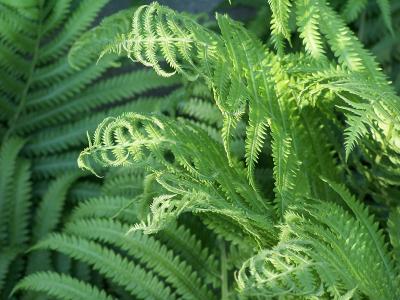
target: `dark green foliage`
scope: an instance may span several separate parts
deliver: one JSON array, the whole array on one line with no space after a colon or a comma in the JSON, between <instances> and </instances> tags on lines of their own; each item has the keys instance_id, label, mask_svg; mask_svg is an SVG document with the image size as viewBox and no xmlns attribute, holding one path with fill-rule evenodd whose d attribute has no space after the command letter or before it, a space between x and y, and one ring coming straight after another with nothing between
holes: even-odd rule
<instances>
[{"instance_id":1,"label":"dark green foliage","mask_svg":"<svg viewBox=\"0 0 400 300\"><path fill-rule=\"evenodd\" d=\"M85 143L87 130L94 130L99 122L109 115L118 115L127 110L134 110L143 112L162 111L172 113L184 92L174 89L179 86L178 78L162 80L151 70L127 70L130 72L111 72L119 63L118 57L108 58L95 65L98 54L93 51L80 54L72 66L66 57L70 48L88 30L99 13L109 1L80 1L62 0L58 1L34 1L25 7L26 1L0 1L0 23L2 29L0 33L0 139L0 250L1 256L0 279L0 298L7 298L13 287L23 275L42 270L57 270L63 260L47 251L25 253L30 247L53 231L59 230L74 203L73 198L86 199L95 193L93 182L84 181L85 174L78 170L76 160L80 149ZM60 286L48 289L35 284L42 276L34 277L20 288L34 285L37 291L47 290L51 295L76 298L72 295L67 296ZM131 23L113 16L104 25L113 24L110 33L123 32L129 29ZM45 276L55 276L63 286L70 284L78 290L86 287L66 277L47 272ZM165 90L171 97L150 97L146 94L155 90ZM100 295L93 288L92 297ZM32 298L34 294L28 294L26 298ZM125 16L132 12L126 11Z\"/></svg>"}]
</instances>

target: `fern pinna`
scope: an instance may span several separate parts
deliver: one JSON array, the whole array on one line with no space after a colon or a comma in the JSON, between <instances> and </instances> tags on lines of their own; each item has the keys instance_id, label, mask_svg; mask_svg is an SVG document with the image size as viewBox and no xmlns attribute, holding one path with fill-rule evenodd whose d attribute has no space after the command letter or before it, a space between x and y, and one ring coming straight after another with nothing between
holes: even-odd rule
<instances>
[{"instance_id":1,"label":"fern pinna","mask_svg":"<svg viewBox=\"0 0 400 300\"><path fill-rule=\"evenodd\" d=\"M115 14L87 33L80 35L88 23L74 34L54 39L65 46L46 46L47 39L39 40L36 52L48 54L48 59L34 58L29 76L17 73L4 61L1 67L13 83L19 77L25 84L25 97L19 98L4 89L2 106L10 109L17 104L18 112L1 114L6 122L0 161L5 166L0 173L0 188L9 199L1 203L5 217L0 232L24 251L31 245L27 257L14 261L18 253L8 246L1 257L0 281L14 297L32 298L43 294L62 299L211 299L215 298L396 299L400 297L398 208L400 136L399 99L372 55L366 50L346 23L354 21L366 7L366 1L353 1L269 0L261 14L271 14L270 38L265 44L242 25L225 15L216 14L216 32L201 24L191 16L154 3ZM69 0L21 6L0 4L23 17L47 7L46 13L34 20L39 24L69 15L55 13L57 5L67 11ZM122 61L126 57L153 69L158 77L148 69L101 79L100 75ZM73 170L77 151L87 130L95 132L77 160L80 167L105 178L101 181ZM121 100L163 86L168 96L126 103ZM388 33L393 32L388 1L378 0L377 4ZM75 11L87 12L106 3L83 1ZM20 275L6 276L11 262L26 276L13 287ZM35 77L35 69L51 72L42 83ZM31 231L26 214L33 209L35 215ZM78 27L73 12L66 26ZM21 211L23 223L15 222L15 211ZM2 40L7 48L13 45L6 35ZM42 202L33 205L29 198L41 198ZM62 55L73 42L68 59ZM50 212L46 210L52 198L56 199ZM39 182L42 178L52 178L51 184ZM60 226L61 209L66 206L64 217ZM19 202L10 201L12 195L18 196ZM15 70L23 64L16 60ZM53 126L67 120L70 124ZM69 213L74 202L80 203ZM16 231L25 233L22 239ZM39 221L48 218L44 225Z\"/></svg>"}]
</instances>

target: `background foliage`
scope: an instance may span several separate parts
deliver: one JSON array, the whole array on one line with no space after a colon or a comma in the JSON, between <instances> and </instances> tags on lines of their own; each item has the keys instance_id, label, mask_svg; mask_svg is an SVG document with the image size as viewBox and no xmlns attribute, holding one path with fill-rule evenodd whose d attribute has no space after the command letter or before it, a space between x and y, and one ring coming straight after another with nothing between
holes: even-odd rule
<instances>
[{"instance_id":1,"label":"background foliage","mask_svg":"<svg viewBox=\"0 0 400 300\"><path fill-rule=\"evenodd\" d=\"M400 297L399 283L400 107L399 47L400 5L395 1L335 1L311 0L210 1L206 4L169 2L175 10L190 10L193 14L179 13L158 4L139 7L139 2L100 21L116 5L116 1L30 0L18 1L0 0L0 298L23 299L150 299L317 298L348 298L395 299ZM152 68L139 68L132 60Z\"/></svg>"}]
</instances>

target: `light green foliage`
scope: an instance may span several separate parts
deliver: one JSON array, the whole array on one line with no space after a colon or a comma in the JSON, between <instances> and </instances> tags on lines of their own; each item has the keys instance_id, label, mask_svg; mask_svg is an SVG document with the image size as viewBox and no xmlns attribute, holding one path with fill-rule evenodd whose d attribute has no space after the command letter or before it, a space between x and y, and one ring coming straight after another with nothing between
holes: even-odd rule
<instances>
[{"instance_id":1,"label":"light green foliage","mask_svg":"<svg viewBox=\"0 0 400 300\"><path fill-rule=\"evenodd\" d=\"M321 280L330 296L338 297L353 289L355 294L362 293L373 299L385 298L395 300L398 296L398 279L394 270L394 266L388 255L382 232L378 230L378 225L368 213L367 209L355 199L340 185L329 183L333 190L338 193L351 211L351 215L338 205L326 202L304 199L302 207L293 207L286 215L280 243L272 250L261 253L247 261L238 274L238 282L242 288L252 294L260 294L283 295L293 288L296 295L320 295L324 293L321 284ZM276 285L272 274L285 273L285 280Z\"/></svg>"},{"instance_id":2,"label":"light green foliage","mask_svg":"<svg viewBox=\"0 0 400 300\"><path fill-rule=\"evenodd\" d=\"M186 17L156 3L139 8L133 16L133 29L105 48L100 56L104 58L106 53L123 54L156 70L159 75L168 77L178 72L190 80L203 79L212 91L223 118L221 131L222 145L206 136L205 132L186 121L140 114L127 113L115 119L107 119L101 123L78 161L80 166L96 173L104 172L103 167L135 166L145 160L155 179L165 190L157 193L149 206L150 215L129 230L135 233L140 230L150 235L158 232L186 212L198 214L211 229L231 243L240 245L237 239L240 231L254 241L254 247L262 250L243 265L236 277L239 290L249 297L266 297L283 296L348 298L366 295L373 299L396 299L398 295L398 272L391 259L381 231L366 208L348 193L344 187L333 182L344 179L348 171L341 166L351 161L367 177L357 160L385 155L395 177L398 161L399 99L387 84L375 61L337 14L325 1L297 1L295 8L298 30L310 57L284 52L283 39L290 40L289 16L293 5L288 1L271 1L272 18L272 34L278 53L269 52L262 44L239 24L224 16L216 15L221 35L216 35ZM274 201L250 195L259 191L254 175L260 153L268 153L273 159L275 186ZM247 166L247 185L239 182L240 174L229 176L241 168L230 149L230 138L240 119L245 114L247 121L244 159ZM270 214L273 222L280 222L279 235L266 224ZM221 206L224 200L213 194L220 189L230 207ZM323 47L328 47L337 59L329 60ZM337 117L337 108L347 118L347 126ZM264 151L264 141L268 133L273 143ZM350 156L356 144L360 150ZM345 138L344 145L340 145L340 134ZM237 226L235 235L228 226ZM265 215L261 224L258 220L259 215ZM236 208L247 212L243 216ZM311 20L306 14L313 12ZM373 267L372 273L365 265Z\"/></svg>"},{"instance_id":3,"label":"light green foliage","mask_svg":"<svg viewBox=\"0 0 400 300\"><path fill-rule=\"evenodd\" d=\"M184 212L191 212L201 214L214 214L224 216L236 227L241 228L244 235L248 235L258 243L263 239L269 239L268 235L274 231L269 223L266 214L268 205L262 197L249 186L243 168L233 160L231 168L223 153L223 147L208 136L201 128L184 121L174 123L165 118L130 113L116 119L106 119L97 130L91 146L81 153L78 162L79 166L98 173L94 168L99 165L126 166L131 165L141 160L148 161L149 171L155 174L158 183L168 192L164 195L155 198L150 207L151 213L144 222L135 226L134 230L143 229L148 233L156 232L165 227L168 223ZM150 162L154 159L158 164L155 170ZM205 157L203 153L210 154ZM252 199L251 204L247 199ZM196 139L190 138L196 135Z\"/></svg>"},{"instance_id":4,"label":"light green foliage","mask_svg":"<svg viewBox=\"0 0 400 300\"><path fill-rule=\"evenodd\" d=\"M43 297L72 299L400 299L399 233L400 157L400 100L372 54L360 42L374 17L387 36L396 37L396 24L389 15L397 10L386 1L266 0L249 4L259 10L249 28L225 15L217 13L215 19L181 13L156 3L118 12L88 31L90 25L108 1L0 1L0 23L6 30L0 32L0 133L2 140L0 152L0 297L32 299ZM377 47L379 62L395 55L384 53ZM129 68L131 61L145 65L144 69ZM111 70L122 64L129 66L121 71ZM86 139L89 145L79 154Z\"/></svg>"}]
</instances>

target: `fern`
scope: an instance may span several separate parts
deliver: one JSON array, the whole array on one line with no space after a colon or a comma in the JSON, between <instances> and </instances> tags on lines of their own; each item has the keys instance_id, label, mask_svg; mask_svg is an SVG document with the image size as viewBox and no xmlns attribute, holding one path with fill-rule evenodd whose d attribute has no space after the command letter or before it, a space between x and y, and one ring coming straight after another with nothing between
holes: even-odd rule
<instances>
[{"instance_id":1,"label":"fern","mask_svg":"<svg viewBox=\"0 0 400 300\"><path fill-rule=\"evenodd\" d=\"M0 298L33 299L44 297L67 299L211 299L216 298L399 299L398 211L400 150L399 99L377 62L384 62L383 70L395 74L396 17L397 5L387 2L306 0L233 1L231 5L251 7L257 18L241 23L217 12L215 20L178 12L156 3L118 12L88 31L109 1L8 1L0 1L0 84L0 274ZM116 68L130 61L139 62L149 69ZM376 59L362 42L379 55ZM229 11L233 8L222 4L219 9ZM79 152L88 137L87 148Z\"/></svg>"},{"instance_id":2,"label":"fern","mask_svg":"<svg viewBox=\"0 0 400 300\"><path fill-rule=\"evenodd\" d=\"M293 289L298 293L317 296L323 294L321 280L326 288L325 292L332 296L337 297L354 288L353 293L361 292L373 298L385 297L389 299L397 297L396 278L392 263L388 258L384 243L376 225L362 206L344 190L339 186L331 183L330 185L341 194L342 198L354 213L354 217L344 212L343 208L330 203L311 203L304 208L296 209L286 215L287 227L282 228L282 240L277 248L269 252L261 253L247 262L240 271L238 277L239 282L244 292L255 293L264 293L279 295L290 293ZM274 288L274 272L289 277L283 281L286 285L279 284L280 290L268 290L269 284ZM372 281L370 277L370 266L374 270L374 274L381 274ZM291 259L287 262L278 262L282 259ZM298 281L295 276L301 276ZM249 277L248 272L254 276Z\"/></svg>"},{"instance_id":3,"label":"fern","mask_svg":"<svg viewBox=\"0 0 400 300\"><path fill-rule=\"evenodd\" d=\"M3 289L5 279L6 279L8 269L12 262L16 257L18 255L18 251L15 250L17 249L9 248L3 248L1 252L0 267L0 288Z\"/></svg>"},{"instance_id":4,"label":"fern","mask_svg":"<svg viewBox=\"0 0 400 300\"><path fill-rule=\"evenodd\" d=\"M271 8L272 14L271 27L274 38L274 42L275 46L279 52L283 52L284 45L283 44L283 38L287 39L290 43L290 32L288 28L289 22L289 17L291 4L290 0L279 1L275 0L267 0Z\"/></svg>"},{"instance_id":5,"label":"fern","mask_svg":"<svg viewBox=\"0 0 400 300\"><path fill-rule=\"evenodd\" d=\"M353 296L367 295L372 298L396 298L398 291L396 287L397 273L389 257L383 238L366 210L340 186L321 184L319 177L325 173L332 181L343 177L343 171L336 167L341 158L341 149L332 145L341 143L337 136L329 143L326 136L331 128L342 132L345 137L345 162L356 143L362 141L361 150L377 156L382 146L390 159L397 150L397 98L388 86L373 57L365 50L333 9L324 1L298 1L295 6L300 35L313 58L295 54L284 54L283 38L290 40L289 16L291 12L290 2L270 2L273 16L273 39L279 53L268 52L263 45L239 24L224 16L216 15L221 35L212 33L187 18L155 3L139 8L134 14L132 31L117 36L112 44L104 48L99 57L109 53L125 54L130 58L154 68L159 75L168 77L178 72L192 81L197 74L207 83L213 93L215 102L223 117L221 134L227 160L221 163L212 159L222 157L221 150L215 151L219 141L203 140L207 136L190 122L129 113L115 119L107 119L100 124L87 148L81 153L78 162L81 167L100 174L106 166L139 166L142 161L151 162L148 170L166 191L159 190L149 208L151 214L131 229L135 233L140 229L149 235L158 232L186 212L198 214L207 226L225 239L236 245L244 233L254 240L253 249L269 248L245 262L237 277L238 287L248 296L325 296L349 298ZM252 199L252 204L238 201L237 194L247 197L258 190L253 176L260 153L269 152L261 147L267 133L271 133L275 189L276 212L267 204ZM240 168L230 151L232 132L244 114L248 119L244 159L246 163L249 188L237 182L239 175L227 175ZM276 238L273 230L258 222L258 213L265 215L275 214L281 221L281 235ZM378 95L368 88L365 81L386 91L388 98L375 100ZM334 114L335 107L342 108L348 121L347 129ZM379 279L372 283L364 266L372 264ZM350 215L344 208L338 205L339 197L330 190L329 186L336 190L354 215ZM231 204L228 209L213 190L224 192ZM330 61L326 56L322 45L327 45L338 61ZM274 234L270 241L260 229ZM320 75L306 75L316 70L324 70ZM230 184L219 177L219 171L230 180ZM304 13L316 11L311 20ZM358 234L354 236L349 231L352 226ZM326 147L318 143L318 139L325 142ZM206 150L202 144L210 145ZM196 139L189 138L195 133Z\"/></svg>"},{"instance_id":6,"label":"fern","mask_svg":"<svg viewBox=\"0 0 400 300\"><path fill-rule=\"evenodd\" d=\"M97 243L86 241L84 239L65 236L54 235L34 247L39 248L48 248L61 251L87 263L91 265L106 277L113 278L117 283L126 287L128 291L138 294L141 298L154 297L157 299L170 298L170 291L164 287L152 276L132 263L130 263L112 250L104 249ZM141 284L138 283L140 279Z\"/></svg>"},{"instance_id":7,"label":"fern","mask_svg":"<svg viewBox=\"0 0 400 300\"><path fill-rule=\"evenodd\" d=\"M103 205L111 206L118 210L130 203L130 200L104 198L92 200L78 208L72 218L70 223L66 226L64 235L54 234L37 244L33 249L51 249L60 251L81 261L88 263L109 279L125 287L127 291L141 298L156 298L163 299L176 297L171 293L170 288L154 277L153 272L158 273L174 286L177 292L188 298L202 298L201 293L205 293L208 297L212 297L200 284L199 278L187 262L183 261L164 245L152 238L139 233L131 235L126 235L129 225L116 221L104 219L104 217L115 215L115 211L105 210ZM119 247L146 264L151 271L146 271L138 266L132 261L117 254L106 246L93 242L95 240ZM206 266L210 266L209 258L206 251L192 262L203 271ZM193 237L179 246L175 244L174 247L186 247L190 249L188 253L192 253L199 245ZM137 212L130 208L131 214L124 210L115 216L132 222ZM45 276L47 272L41 272L29 276L15 288L20 289L19 285L24 286L25 280L29 280L35 276ZM167 231L169 236L175 236L176 241L182 238L172 228ZM202 272L198 272L207 278L211 274ZM87 230L83 232L80 227L84 223ZM197 264L201 256L205 264ZM81 281L77 281L81 285L85 284ZM89 220L88 217L96 217ZM73 283L67 283L72 287ZM137 249L144 249L138 252ZM123 267L125 271L121 273Z\"/></svg>"},{"instance_id":8,"label":"fern","mask_svg":"<svg viewBox=\"0 0 400 300\"><path fill-rule=\"evenodd\" d=\"M234 60L232 64L237 70L232 70L232 74L240 74L243 70L243 62L246 62L246 56L251 59L255 60L256 55L263 55L261 54L255 54L260 50L260 46L251 36L246 38L242 43L240 40L247 35L243 32L234 38L237 42L245 46L243 51L237 50L240 48L232 48L229 37L223 37L224 45L215 36L211 36L205 31L200 29L183 17L182 20L194 37L199 36L199 41L189 36L187 43L193 40L192 44L196 47L198 52L207 51L207 56L202 55L206 59L202 62L206 65L199 67L203 63L194 61L194 57L188 60L187 54L182 57L184 64L188 63L187 67L194 67L193 71L197 72L201 75L206 76L206 81L210 82L214 82L214 93L216 93L216 98L217 104L220 108L223 114L226 115L222 132L225 147L229 155L229 138L231 135L231 129L237 121L237 113L232 112L227 115L227 112L231 110L219 101L220 98L225 98L227 78L224 74L228 74L226 63L223 63L226 57L232 57ZM253 80L253 87L258 85L262 86L260 81L254 86L254 79L260 76L251 76L251 72L246 72L241 79L240 77L230 79L236 82L233 86L238 87L243 84L248 85L248 90L242 94L232 90L230 93L234 93L234 98L239 100L231 101L233 103L242 103L240 99L250 99L250 120L248 132L249 139L253 142L248 144L246 153L250 179L254 186L251 174L254 168L254 162L257 161L257 152L259 152L262 144L263 134L255 133L258 131L265 132L265 120L258 119L254 125L251 117L253 111L265 115L267 108L262 108L267 104L255 104L262 101L257 100L259 92L255 90L251 91ZM346 33L349 37L343 40L350 39L357 49L343 53L340 44L343 41L334 41L333 31L331 36L327 32L328 41L331 39L332 50L336 52L340 60L341 54L344 60L348 59L348 67L357 69L357 63L362 61L367 67L368 71L377 74L377 67L371 56L366 52L362 48L344 25L338 21L331 9L326 4L320 8L321 12L321 17L325 18L327 22L331 19L338 22L336 28L343 28L342 31ZM135 22L138 22L142 18L146 19L148 23L152 17L152 13L157 9L164 14L170 15L170 25L178 21L172 21L178 17L173 12L161 7L154 3L154 8L144 8L138 11L135 15ZM348 132L349 137L347 141L347 154L356 141L362 136L366 134L365 126L355 126L354 118L349 114L350 125L351 127ZM120 43L115 44L115 48L108 48L104 51L112 51L120 53L123 50L127 52L129 56L134 55L142 55L139 50L137 51L130 48L129 39L126 39L124 47L119 47ZM214 77L210 71L203 71L202 68L209 68L215 64L216 70ZM230 36L236 29L239 33L241 29L237 28L235 24L229 24ZM218 53L224 53L228 51L228 55L224 54L216 58L212 47L216 47L219 49ZM269 97L274 98L274 93L269 85L263 89L269 92ZM224 18L219 18L222 33L227 32L222 29L228 25L223 22ZM371 115L370 120L366 121L369 126L372 126L373 120L377 118ZM271 118L278 108L273 108L268 112ZM390 106L390 109L397 110L396 105L393 101L392 104L384 104ZM352 112L361 114L363 110L359 107L355 107L356 110ZM185 68L182 64L179 64L177 57L173 65L179 65L179 68ZM247 59L251 66L249 69L254 70L258 68L252 65L252 61ZM147 53L147 56L157 57L155 53ZM235 49L236 53L229 54L230 49ZM140 29L137 33L131 32L132 35L136 34L141 35ZM145 51L157 51L151 47ZM171 29L172 39L176 32ZM379 82L381 81L382 75L377 75ZM173 52L185 51L177 48ZM159 64L157 60L150 65ZM145 15L141 16L144 11L149 12ZM361 52L359 59L355 57ZM156 42L158 37L152 37ZM138 42L142 37L137 36ZM268 81L265 81L264 85L268 85ZM267 65L262 68L266 71ZM145 31L144 34L152 34ZM204 47L205 43L207 47L205 51ZM256 50L250 50L253 46ZM354 63L353 68L349 65ZM156 43L153 47L158 47ZM251 51L256 52L251 55ZM218 42L212 42L213 39ZM145 62L146 66L150 64ZM218 46L210 46L216 44ZM140 62L140 58L136 57ZM173 46L178 48L178 45ZM216 82L220 84L215 85ZM210 36L212 39L210 42ZM141 47L139 44L137 47ZM353 58L353 52L355 53ZM235 104L235 107L239 107Z\"/></svg>"},{"instance_id":9,"label":"fern","mask_svg":"<svg viewBox=\"0 0 400 300\"><path fill-rule=\"evenodd\" d=\"M196 267L199 274L204 276L206 282L210 281L218 285L218 275L217 262L215 258L215 254L211 254L209 250L203 246L196 236L191 234L190 230L183 225L179 226L172 224L161 232L159 238L170 247L178 252L191 264ZM74 225L74 221L83 220L87 218L114 218L126 222L139 221L137 203L128 198L118 197L103 197L101 198L93 198L80 205L71 216L70 221Z\"/></svg>"},{"instance_id":10,"label":"fern","mask_svg":"<svg viewBox=\"0 0 400 300\"><path fill-rule=\"evenodd\" d=\"M110 70L118 64L118 58L108 58L97 65L91 64L98 58L96 53L83 53L76 59L74 67L69 64L67 55L70 48L89 28L102 9L109 1L62 1L29 1L29 5L23 1L1 1L0 6L0 24L4 30L0 34L0 72L2 79L0 83L0 168L0 233L1 239L0 248L5 257L0 269L1 281L0 298L7 298L17 281L25 274L38 270L68 270L70 262L61 256L52 260L49 252L37 252L27 255L26 250L43 237L59 228L73 204L73 197L85 197L95 194L92 184L74 183L80 176L76 162L77 150L84 144L87 130L95 129L98 122L112 113L117 115L128 109L149 112L158 109L168 112L174 111L182 91L172 94L170 99L144 96L150 91L165 89L173 93L180 83L177 78L162 80L152 72L143 70L114 74ZM114 27L112 33L129 30L129 21ZM77 282L54 275L65 286ZM58 292L65 295L65 290L59 290L38 289L56 296ZM35 296L28 292L24 297L31 300ZM108 25L119 19L111 16ZM75 288L82 290L86 287L79 284ZM135 103L129 101L140 97L139 101Z\"/></svg>"},{"instance_id":11,"label":"fern","mask_svg":"<svg viewBox=\"0 0 400 300\"><path fill-rule=\"evenodd\" d=\"M14 246L27 244L28 239L29 211L31 207L30 199L31 195L32 184L30 176L30 165L28 161L21 161L17 163L15 170L15 181L13 185L13 190L11 194L15 196L10 207L10 211L8 227L9 234L8 235L8 244Z\"/></svg>"},{"instance_id":12,"label":"fern","mask_svg":"<svg viewBox=\"0 0 400 300\"><path fill-rule=\"evenodd\" d=\"M125 234L129 228L121 228L121 225L116 222L103 222L99 221L93 222L83 222L87 227L87 231L79 234L92 239L99 239L109 243L115 244L125 250L131 255L133 255L142 261L155 272L162 276L176 288L177 292L186 298L193 298L204 299L204 297L212 298L211 294L208 293L206 289L201 288L201 282L191 269L185 262L181 262L178 257L174 258L171 253L150 237L137 233L127 237ZM80 230L82 224L79 222L76 224L72 224L67 228L67 232L75 233ZM130 249L136 249L132 252Z\"/></svg>"},{"instance_id":13,"label":"fern","mask_svg":"<svg viewBox=\"0 0 400 300\"><path fill-rule=\"evenodd\" d=\"M399 249L400 251L399 244L399 233L397 224L399 219L399 218L396 217L399 215L399 210L397 207L391 214L388 221L388 227L390 236L390 240L393 247L392 252L392 254L397 264L397 268L399 268L399 257L400 259L399 253L400 255Z\"/></svg>"},{"instance_id":14,"label":"fern","mask_svg":"<svg viewBox=\"0 0 400 300\"><path fill-rule=\"evenodd\" d=\"M4 244L7 237L5 230L6 229L5 225L9 217L11 207L12 203L11 201L12 195L12 179L16 169L16 162L18 153L22 147L24 142L23 140L16 138L11 139L2 144L0 155L0 163L2 167L0 178L1 211L0 209L1 214L0 233L1 239Z\"/></svg>"},{"instance_id":15,"label":"fern","mask_svg":"<svg viewBox=\"0 0 400 300\"><path fill-rule=\"evenodd\" d=\"M131 165L139 159L143 159L147 149L165 168L165 172L156 171L157 180L165 189L172 193L181 195L181 200L175 199L173 194L155 199L152 206L152 214L149 218L147 224L143 223L140 227L146 228L149 232L159 230L172 217L185 211L202 212L213 212L225 215L241 226L258 241L259 230L273 231L271 227L259 228L259 213L269 205L253 190L248 185L243 173L238 166L234 169L228 168L220 158L222 149L216 142L209 138L205 132L186 122L183 128L167 120L154 117L134 114L128 114L115 120L106 119L98 129L91 145L80 155L78 163L82 167L98 172L98 168L109 164L114 166ZM241 211L228 206L230 202L254 212L246 217ZM180 166L173 166L165 151L171 151L174 159ZM196 134L198 139L196 143L192 140L186 143L185 139L190 139L190 134ZM251 207L245 200L250 194L254 200ZM214 155L209 155L206 161L201 153L214 151ZM182 180L181 186L174 186L174 178ZM201 196L197 202L191 197L191 193ZM144 126L148 137L143 135L140 126ZM115 134L116 138L115 145L109 137ZM200 183L209 181L209 186L202 187ZM179 144L171 138L180 136ZM215 172L212 167L218 166L219 173ZM236 184L236 191L231 185L232 180ZM188 176L181 176L183 171L188 172ZM229 173L231 183L226 178ZM211 199L218 202L212 204ZM121 124L126 130L121 130ZM218 174L223 171L224 176ZM205 146L207 149L199 150ZM213 145L212 148L205 145Z\"/></svg>"},{"instance_id":16,"label":"fern","mask_svg":"<svg viewBox=\"0 0 400 300\"><path fill-rule=\"evenodd\" d=\"M45 291L50 295L58 297L62 299L95 299L108 300L115 299L98 290L97 288L84 283L67 275L64 275L52 272L47 272L45 273L39 273L28 276L15 287L15 291L28 289L42 292Z\"/></svg>"},{"instance_id":17,"label":"fern","mask_svg":"<svg viewBox=\"0 0 400 300\"><path fill-rule=\"evenodd\" d=\"M322 40L321 35L318 28L318 22L320 21L320 17L318 11L318 6L316 1L304 1L300 0L302 1L298 1L297 16L297 24L299 28L300 36L303 40L306 50L316 59L318 59L325 54L322 45Z\"/></svg>"}]
</instances>

